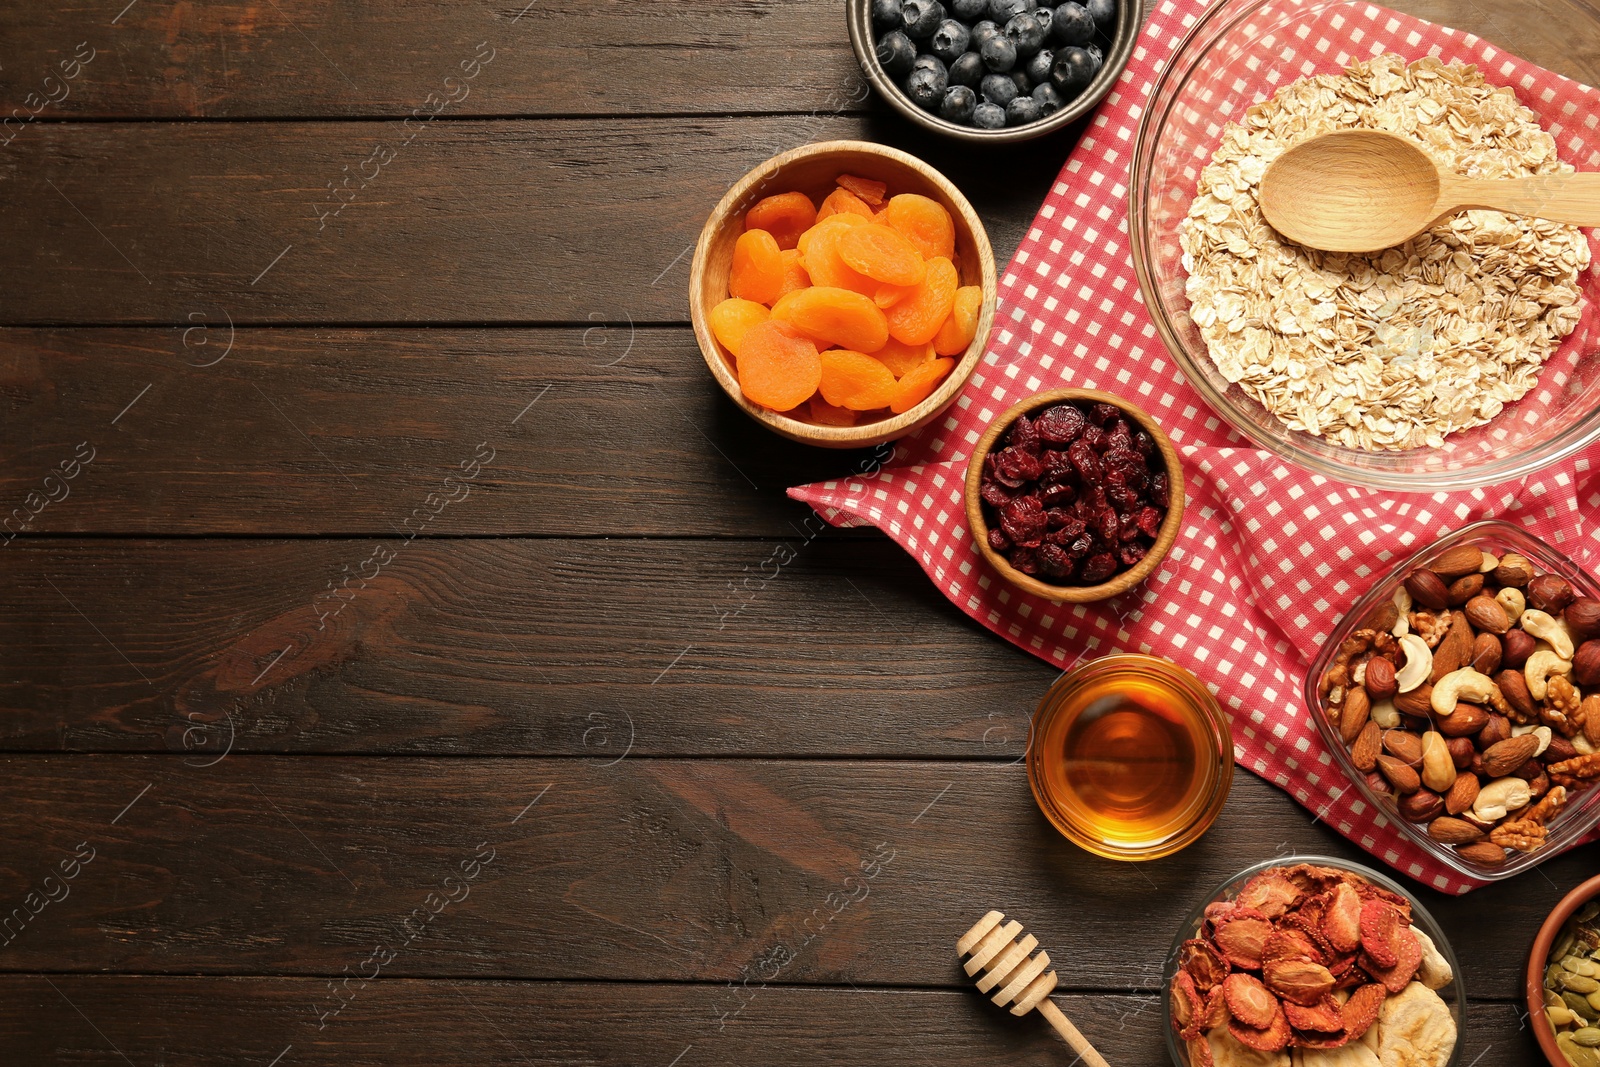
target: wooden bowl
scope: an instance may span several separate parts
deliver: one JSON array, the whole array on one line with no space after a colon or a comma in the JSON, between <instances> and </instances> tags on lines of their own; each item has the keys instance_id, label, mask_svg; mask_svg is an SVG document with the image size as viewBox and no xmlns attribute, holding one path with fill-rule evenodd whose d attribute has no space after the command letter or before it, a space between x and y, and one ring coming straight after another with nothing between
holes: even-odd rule
<instances>
[{"instance_id":1,"label":"wooden bowl","mask_svg":"<svg viewBox=\"0 0 1600 1067\"><path fill-rule=\"evenodd\" d=\"M1600 895L1600 875L1584 882L1565 896L1550 913L1535 938L1525 973L1525 997L1531 1028L1540 1048L1551 1067L1571 1067L1569 1062L1557 1045L1554 1032L1544 1014L1544 974L1549 954L1565 923L1586 903Z\"/></svg>"},{"instance_id":2,"label":"wooden bowl","mask_svg":"<svg viewBox=\"0 0 1600 1067\"><path fill-rule=\"evenodd\" d=\"M875 38L871 22L871 0L847 0L846 9L849 35L857 61L873 87L899 113L920 127L959 141L992 145L1030 140L1064 128L1091 112L1117 81L1130 58L1143 23L1143 7L1139 0L1118 0L1117 23L1109 37L1097 31L1096 42L1103 48L1103 64L1085 90L1054 114L1025 126L988 130L953 123L918 106L882 68L875 55Z\"/></svg>"},{"instance_id":3,"label":"wooden bowl","mask_svg":"<svg viewBox=\"0 0 1600 1067\"><path fill-rule=\"evenodd\" d=\"M1058 602L1085 603L1107 599L1127 592L1150 575L1172 547L1181 528L1185 500L1183 475L1176 451L1166 434L1149 415L1118 395L1093 390L1063 389L1036 394L1024 399L993 421L977 444L968 464L964 494L966 513L974 543L990 565L1011 584L1031 594ZM1152 436L1160 452L1169 478L1170 505L1154 544L1140 563L1097 586L1052 585L1019 571L989 545L980 492L983 461L1001 435L1018 417L1063 402L1103 402L1117 407Z\"/></svg>"},{"instance_id":4,"label":"wooden bowl","mask_svg":"<svg viewBox=\"0 0 1600 1067\"><path fill-rule=\"evenodd\" d=\"M707 220L696 247L690 277L690 305L693 327L707 365L728 396L749 416L786 438L831 449L867 447L900 438L935 420L954 400L984 353L998 298L994 256L983 225L968 201L941 173L905 152L867 142L831 141L803 146L777 155L749 172L727 192ZM749 401L740 389L731 356L716 339L709 325L709 311L729 295L728 282L734 245L744 228L745 213L760 199L783 192L802 191L818 202L833 188L840 173L885 182L891 194L915 193L927 196L944 206L954 220L957 267L962 285L981 285L983 298L975 337L947 377L928 398L905 413L848 427L823 426L775 412Z\"/></svg>"}]
</instances>

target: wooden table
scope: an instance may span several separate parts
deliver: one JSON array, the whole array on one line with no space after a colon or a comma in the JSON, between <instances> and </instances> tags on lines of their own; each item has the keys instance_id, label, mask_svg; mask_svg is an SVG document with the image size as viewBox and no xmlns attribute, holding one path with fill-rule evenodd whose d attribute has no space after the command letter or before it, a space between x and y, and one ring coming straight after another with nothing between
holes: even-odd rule
<instances>
[{"instance_id":1,"label":"wooden table","mask_svg":"<svg viewBox=\"0 0 1600 1067\"><path fill-rule=\"evenodd\" d=\"M947 172L978 205L1003 260L1017 244L1076 135L987 155L923 137L864 94L836 0L786 4L473 2L63 0L0 12L0 99L22 103L0 152L0 451L8 539L0 556L4 774L0 778L0 1063L150 1065L457 1064L1066 1063L1071 1058L1038 1019L1015 1021L963 986L952 944L992 905L1021 917L1058 962L1067 1012L1117 1065L1165 1064L1158 973L1179 918L1217 882L1251 861L1301 850L1365 858L1278 790L1242 771L1218 827L1184 854L1138 867L1103 861L1068 846L1034 810L1019 761L1031 709L1056 672L972 625L880 534L826 529L782 491L868 459L796 447L760 430L717 393L686 324L687 258L701 222L724 188L764 157L815 138L864 137L908 148ZM1534 1055L1516 993L1525 951L1545 910L1594 866L1591 849L1461 901L1420 893L1449 929L1473 997L1462 1065L1527 1064Z\"/></svg>"}]
</instances>

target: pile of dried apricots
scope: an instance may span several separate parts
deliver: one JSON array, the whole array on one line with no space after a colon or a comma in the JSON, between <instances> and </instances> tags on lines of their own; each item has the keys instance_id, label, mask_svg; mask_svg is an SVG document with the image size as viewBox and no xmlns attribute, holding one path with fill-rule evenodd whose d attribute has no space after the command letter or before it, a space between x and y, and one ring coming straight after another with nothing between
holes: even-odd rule
<instances>
[{"instance_id":1,"label":"pile of dried apricots","mask_svg":"<svg viewBox=\"0 0 1600 1067\"><path fill-rule=\"evenodd\" d=\"M764 197L750 209L733 252L728 297L713 308L708 319L716 339L731 353L742 392L752 403L821 425L845 426L912 409L936 390L974 339L982 305L982 287L959 285L953 220L941 203L910 192L889 197L884 183L843 174L819 207L800 191Z\"/></svg>"}]
</instances>

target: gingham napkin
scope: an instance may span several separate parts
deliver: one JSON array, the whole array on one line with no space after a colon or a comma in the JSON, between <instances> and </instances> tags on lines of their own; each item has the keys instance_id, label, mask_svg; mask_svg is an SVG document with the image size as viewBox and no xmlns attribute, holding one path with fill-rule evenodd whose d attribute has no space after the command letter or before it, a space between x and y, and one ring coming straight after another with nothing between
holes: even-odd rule
<instances>
[{"instance_id":1,"label":"gingham napkin","mask_svg":"<svg viewBox=\"0 0 1600 1067\"><path fill-rule=\"evenodd\" d=\"M1000 304L989 351L946 418L899 443L895 466L870 477L816 483L788 491L837 525L876 525L905 548L956 605L996 633L1056 666L1120 650L1162 655L1190 668L1211 687L1232 718L1236 761L1287 791L1315 815L1400 872L1446 892L1463 893L1479 885L1427 857L1351 788L1320 740L1301 697L1304 675L1324 639L1373 577L1446 532L1486 516L1518 522L1592 571L1600 559L1600 445L1524 481L1481 491L1403 496L1350 487L1285 464L1231 431L1178 372L1146 314L1131 264L1127 231L1127 179L1135 128L1154 78L1205 4L1194 0L1165 0L1145 27L1130 63L1069 158L1000 283ZM1027 394L1067 385L1126 395L1156 417L1182 453L1189 498L1183 532L1157 573L1136 592L1099 606L1062 606L1017 592L993 574L971 543L962 505L963 475L970 450L992 419ZM1600 158L1600 93L1508 55L1476 37L1372 6L1328 11L1307 33L1260 25L1255 31L1283 60L1266 70L1244 70L1218 103L1219 119L1238 119L1245 107L1302 73L1339 72L1347 62L1386 51L1476 63L1494 83L1512 86L1555 138L1563 158L1587 170ZM1593 336L1595 308L1578 334ZM1553 364L1540 388L1558 385Z\"/></svg>"}]
</instances>

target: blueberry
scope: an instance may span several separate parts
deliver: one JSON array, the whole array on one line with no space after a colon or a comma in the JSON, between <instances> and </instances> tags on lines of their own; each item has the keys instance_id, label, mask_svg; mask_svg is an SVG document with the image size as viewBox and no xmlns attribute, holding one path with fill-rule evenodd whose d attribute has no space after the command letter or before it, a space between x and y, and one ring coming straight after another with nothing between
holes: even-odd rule
<instances>
[{"instance_id":1,"label":"blueberry","mask_svg":"<svg viewBox=\"0 0 1600 1067\"><path fill-rule=\"evenodd\" d=\"M1056 40L1064 45L1081 47L1093 41L1096 30L1095 21L1086 8L1073 0L1069 0L1056 8L1053 20L1053 30Z\"/></svg>"},{"instance_id":2,"label":"blueberry","mask_svg":"<svg viewBox=\"0 0 1600 1067\"><path fill-rule=\"evenodd\" d=\"M989 7L988 0L951 0L951 7L955 16L970 23L983 17Z\"/></svg>"},{"instance_id":3,"label":"blueberry","mask_svg":"<svg viewBox=\"0 0 1600 1067\"><path fill-rule=\"evenodd\" d=\"M972 26L970 35L969 48L975 51L980 51L983 43L992 38L1001 34L1001 30L997 24L989 20L982 20Z\"/></svg>"},{"instance_id":4,"label":"blueberry","mask_svg":"<svg viewBox=\"0 0 1600 1067\"><path fill-rule=\"evenodd\" d=\"M941 65L937 68L931 67L920 67L912 71L905 84L906 92L917 105L929 111L936 111L939 107L947 87L947 76Z\"/></svg>"},{"instance_id":5,"label":"blueberry","mask_svg":"<svg viewBox=\"0 0 1600 1067\"><path fill-rule=\"evenodd\" d=\"M942 22L932 38L932 53L948 63L953 62L969 49L970 30L962 23L953 19L947 19Z\"/></svg>"},{"instance_id":6,"label":"blueberry","mask_svg":"<svg viewBox=\"0 0 1600 1067\"><path fill-rule=\"evenodd\" d=\"M874 28L880 32L898 29L902 24L901 0L872 0L871 9L871 18Z\"/></svg>"},{"instance_id":7,"label":"blueberry","mask_svg":"<svg viewBox=\"0 0 1600 1067\"><path fill-rule=\"evenodd\" d=\"M1020 70L1014 70L1005 75L1013 81L1019 95L1028 95L1031 91L1032 83L1024 71Z\"/></svg>"},{"instance_id":8,"label":"blueberry","mask_svg":"<svg viewBox=\"0 0 1600 1067\"><path fill-rule=\"evenodd\" d=\"M1044 32L1044 38L1048 40L1053 29L1054 17L1054 9L1042 6L1030 13L1040 24Z\"/></svg>"},{"instance_id":9,"label":"blueberry","mask_svg":"<svg viewBox=\"0 0 1600 1067\"><path fill-rule=\"evenodd\" d=\"M1050 74L1051 83L1064 101L1069 101L1075 98L1090 84L1096 72L1096 66L1090 54L1082 48L1068 47L1057 52L1055 62Z\"/></svg>"},{"instance_id":10,"label":"blueberry","mask_svg":"<svg viewBox=\"0 0 1600 1067\"><path fill-rule=\"evenodd\" d=\"M1005 115L1007 126L1021 126L1037 121L1042 115L1042 110L1038 102L1030 95L1016 97L1007 105Z\"/></svg>"},{"instance_id":11,"label":"blueberry","mask_svg":"<svg viewBox=\"0 0 1600 1067\"><path fill-rule=\"evenodd\" d=\"M916 57L912 64L912 70L923 69L935 69L947 75L947 71L943 62L936 56L929 54L924 54Z\"/></svg>"},{"instance_id":12,"label":"blueberry","mask_svg":"<svg viewBox=\"0 0 1600 1067\"><path fill-rule=\"evenodd\" d=\"M996 130L1004 128L1006 121L1006 112L1002 107L984 100L975 106L973 117L973 124L982 129Z\"/></svg>"},{"instance_id":13,"label":"blueberry","mask_svg":"<svg viewBox=\"0 0 1600 1067\"><path fill-rule=\"evenodd\" d=\"M1045 41L1045 34L1043 28L1031 12L1026 12L1012 18L1005 26L1004 31L1007 38L1011 40L1019 57L1027 57L1038 51Z\"/></svg>"},{"instance_id":14,"label":"blueberry","mask_svg":"<svg viewBox=\"0 0 1600 1067\"><path fill-rule=\"evenodd\" d=\"M985 100L1002 108L1009 104L1018 94L1017 88L1013 80L1005 75L990 74L984 77L980 85L980 92Z\"/></svg>"},{"instance_id":15,"label":"blueberry","mask_svg":"<svg viewBox=\"0 0 1600 1067\"><path fill-rule=\"evenodd\" d=\"M990 70L997 73L1007 72L1015 65L1017 58L1016 45L1005 35L998 35L985 41L980 50L984 64Z\"/></svg>"},{"instance_id":16,"label":"blueberry","mask_svg":"<svg viewBox=\"0 0 1600 1067\"><path fill-rule=\"evenodd\" d=\"M905 32L914 39L919 39L931 37L945 18L945 11L942 4L934 0L904 0L902 7L902 16Z\"/></svg>"},{"instance_id":17,"label":"blueberry","mask_svg":"<svg viewBox=\"0 0 1600 1067\"><path fill-rule=\"evenodd\" d=\"M1038 104L1042 115L1049 115L1061 109L1064 105L1063 100L1050 83L1045 81L1035 87L1031 95Z\"/></svg>"},{"instance_id":18,"label":"blueberry","mask_svg":"<svg viewBox=\"0 0 1600 1067\"><path fill-rule=\"evenodd\" d=\"M1036 5L1032 0L990 0L988 5L989 17L999 25L1003 25L1016 15L1033 9Z\"/></svg>"},{"instance_id":19,"label":"blueberry","mask_svg":"<svg viewBox=\"0 0 1600 1067\"><path fill-rule=\"evenodd\" d=\"M946 120L961 124L970 124L978 101L977 95L970 87L963 85L952 85L946 89L938 113Z\"/></svg>"},{"instance_id":20,"label":"blueberry","mask_svg":"<svg viewBox=\"0 0 1600 1067\"><path fill-rule=\"evenodd\" d=\"M1114 31L1117 19L1117 13L1116 0L1085 0L1084 5L1093 19L1100 31L1109 37Z\"/></svg>"},{"instance_id":21,"label":"blueberry","mask_svg":"<svg viewBox=\"0 0 1600 1067\"><path fill-rule=\"evenodd\" d=\"M915 45L905 34L899 31L891 31L883 36L877 43L875 51L876 57L886 74L897 79L909 74L917 55Z\"/></svg>"},{"instance_id":22,"label":"blueberry","mask_svg":"<svg viewBox=\"0 0 1600 1067\"><path fill-rule=\"evenodd\" d=\"M951 84L973 87L977 86L986 72L980 56L975 52L970 51L963 54L950 65L948 79Z\"/></svg>"},{"instance_id":23,"label":"blueberry","mask_svg":"<svg viewBox=\"0 0 1600 1067\"><path fill-rule=\"evenodd\" d=\"M1103 52L1098 44L1092 43L1084 47L1086 52L1088 52L1094 62L1097 71L1103 63Z\"/></svg>"},{"instance_id":24,"label":"blueberry","mask_svg":"<svg viewBox=\"0 0 1600 1067\"><path fill-rule=\"evenodd\" d=\"M1049 72L1053 64L1054 52L1049 49L1042 49L1029 58L1024 68L1026 74L1031 84L1037 85L1048 81Z\"/></svg>"}]
</instances>

